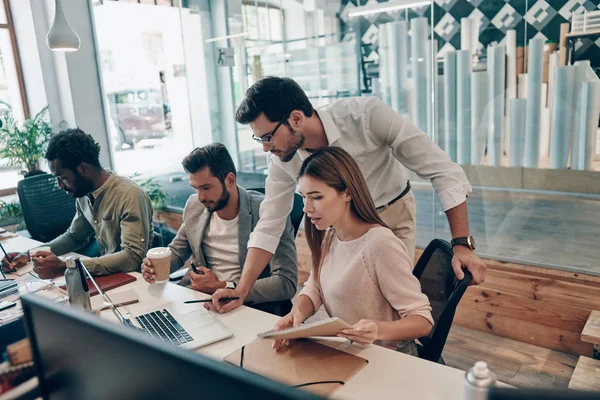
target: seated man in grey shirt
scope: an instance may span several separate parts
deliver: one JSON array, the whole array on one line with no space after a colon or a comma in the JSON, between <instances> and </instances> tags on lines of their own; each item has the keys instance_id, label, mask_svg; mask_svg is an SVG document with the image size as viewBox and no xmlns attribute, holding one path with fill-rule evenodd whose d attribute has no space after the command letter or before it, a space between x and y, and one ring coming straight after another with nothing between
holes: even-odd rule
<instances>
[{"instance_id":1,"label":"seated man in grey shirt","mask_svg":"<svg viewBox=\"0 0 600 400\"><path fill-rule=\"evenodd\" d=\"M50 279L64 274L66 264L56 256L71 252L75 252L88 244L92 238L96 238L100 252L100 257L87 259L83 262L93 275L102 275L139 270L139 266L152 241L153 231L152 219L153 213L150 198L141 187L129 179L112 175L101 167L99 160L100 147L91 136L79 129L70 129L52 137L45 157L48 161L50 170L57 179L59 187L76 199L76 213L70 227L65 233L48 243L52 252L37 252L33 258L34 268L40 278ZM26 264L29 260L29 254L11 255L12 263L3 260L3 268L17 268Z\"/></svg>"},{"instance_id":2,"label":"seated man in grey shirt","mask_svg":"<svg viewBox=\"0 0 600 400\"><path fill-rule=\"evenodd\" d=\"M181 269L190 257L196 262L199 274L190 270L182 280L182 285L189 285L192 289L211 294L221 288L234 288L240 279L247 252L247 243L251 233L259 219L259 209L264 196L258 192L246 190L236 185L236 170L230 155L223 144L214 143L207 146L195 149L181 162L189 176L190 183L197 193L189 198L183 211L183 222L176 236L169 246L172 252L171 259L171 272ZM292 225L289 217L277 248L269 266L255 283L246 300L247 303L263 303L289 300L295 295L297 284L297 258ZM145 280L154 284L155 276L151 261L145 257L142 267L142 273Z\"/></svg>"}]
</instances>

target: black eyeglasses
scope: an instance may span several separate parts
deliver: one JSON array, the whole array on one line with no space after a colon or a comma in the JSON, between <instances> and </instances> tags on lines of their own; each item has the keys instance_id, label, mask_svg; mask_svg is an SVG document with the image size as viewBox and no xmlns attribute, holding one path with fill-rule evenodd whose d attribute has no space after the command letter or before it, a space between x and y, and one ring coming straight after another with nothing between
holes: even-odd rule
<instances>
[{"instance_id":1,"label":"black eyeglasses","mask_svg":"<svg viewBox=\"0 0 600 400\"><path fill-rule=\"evenodd\" d=\"M258 137L253 134L252 137L253 140L259 143L264 144L272 145L271 139L272 139L278 129L289 117L291 113L287 113L278 123L274 129L270 134L265 135L261 137Z\"/></svg>"}]
</instances>

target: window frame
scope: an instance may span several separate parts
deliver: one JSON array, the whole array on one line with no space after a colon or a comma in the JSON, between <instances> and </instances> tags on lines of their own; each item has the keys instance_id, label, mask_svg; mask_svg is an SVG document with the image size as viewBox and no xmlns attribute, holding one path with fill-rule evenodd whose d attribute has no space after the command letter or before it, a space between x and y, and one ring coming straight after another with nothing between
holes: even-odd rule
<instances>
[{"instance_id":1,"label":"window frame","mask_svg":"<svg viewBox=\"0 0 600 400\"><path fill-rule=\"evenodd\" d=\"M9 0L3 0L7 19L7 23L0 23L0 29L8 29L13 52L13 59L17 73L18 83L20 91L24 117L25 120L31 117L29 107L23 74L21 59L15 32L12 11Z\"/></svg>"}]
</instances>

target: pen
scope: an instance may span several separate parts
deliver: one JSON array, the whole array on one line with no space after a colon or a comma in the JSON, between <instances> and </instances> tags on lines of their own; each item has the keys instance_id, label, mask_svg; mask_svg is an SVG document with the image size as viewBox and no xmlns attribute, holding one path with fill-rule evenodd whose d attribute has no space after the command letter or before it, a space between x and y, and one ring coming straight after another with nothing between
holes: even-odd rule
<instances>
[{"instance_id":1,"label":"pen","mask_svg":"<svg viewBox=\"0 0 600 400\"><path fill-rule=\"evenodd\" d=\"M192 300L184 301L185 304L201 303L212 302L212 299L205 299L203 300ZM221 298L220 301L228 301L237 300L240 298L238 297L224 297L226 298Z\"/></svg>"},{"instance_id":2,"label":"pen","mask_svg":"<svg viewBox=\"0 0 600 400\"><path fill-rule=\"evenodd\" d=\"M195 264L193 261L190 261L190 264L194 273L198 274L199 273Z\"/></svg>"}]
</instances>

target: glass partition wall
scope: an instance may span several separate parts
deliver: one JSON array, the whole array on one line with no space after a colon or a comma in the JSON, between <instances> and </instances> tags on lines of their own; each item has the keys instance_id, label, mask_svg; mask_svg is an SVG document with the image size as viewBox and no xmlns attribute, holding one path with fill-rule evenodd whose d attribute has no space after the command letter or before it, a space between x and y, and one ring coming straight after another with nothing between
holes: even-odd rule
<instances>
[{"instance_id":1,"label":"glass partition wall","mask_svg":"<svg viewBox=\"0 0 600 400\"><path fill-rule=\"evenodd\" d=\"M102 64L104 88L113 123L111 134L118 173L166 173L180 168L181 157L193 147L216 140L226 143L237 156L239 171L265 173L269 158L251 138L249 127L233 123L233 114L248 87L267 74L295 78L317 108L347 96L377 96L422 129L464 169L474 189L468 201L472 234L476 238L479 255L492 259L600 274L600 252L594 244L600 231L600 140L598 135L600 43L596 22L600 0L433 0L392 0L384 2L357 0L195 0L139 3L103 0L94 8L98 45ZM417 199L417 245L424 248L434 237L450 239L448 223L430 183L413 174L411 178ZM216 56L222 52L223 62Z\"/></svg>"},{"instance_id":2,"label":"glass partition wall","mask_svg":"<svg viewBox=\"0 0 600 400\"><path fill-rule=\"evenodd\" d=\"M493 259L600 274L599 251L592 245L600 229L600 221L596 216L600 210L600 151L598 130L600 85L596 72L600 64L599 37L584 32L594 30L593 21L598 12L598 1L476 1L436 0L433 4L403 11L387 11L362 15L367 31L378 29L378 78L372 80L372 93L409 118L429 135L455 161L462 165L474 188L469 200L471 230L477 241L479 254ZM423 248L432 237L450 238L449 228L436 196L426 195L429 184L414 176L418 210L433 211L434 225L418 224L418 245ZM568 33L581 32L580 38L570 39ZM387 6L405 3L390 1Z\"/></svg>"}]
</instances>

